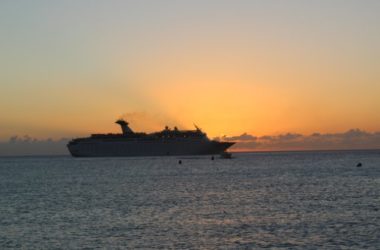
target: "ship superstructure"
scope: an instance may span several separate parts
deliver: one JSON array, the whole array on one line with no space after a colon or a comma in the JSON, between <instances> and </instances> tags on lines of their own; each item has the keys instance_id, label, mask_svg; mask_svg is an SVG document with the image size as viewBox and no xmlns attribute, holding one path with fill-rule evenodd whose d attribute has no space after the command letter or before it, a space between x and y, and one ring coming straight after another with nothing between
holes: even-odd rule
<instances>
[{"instance_id":1,"label":"ship superstructure","mask_svg":"<svg viewBox=\"0 0 380 250\"><path fill-rule=\"evenodd\" d=\"M129 126L128 122L121 119L115 122L121 126L122 134L93 134L89 137L85 138L77 138L70 141L67 146L72 156L79 157L115 157L138 156L157 156L180 155L195 155L220 154L226 151L235 142L222 142L209 139L206 134L198 127L194 130L180 130L175 126L173 130L168 127L161 131L152 133L148 133L134 132Z\"/></svg>"}]
</instances>

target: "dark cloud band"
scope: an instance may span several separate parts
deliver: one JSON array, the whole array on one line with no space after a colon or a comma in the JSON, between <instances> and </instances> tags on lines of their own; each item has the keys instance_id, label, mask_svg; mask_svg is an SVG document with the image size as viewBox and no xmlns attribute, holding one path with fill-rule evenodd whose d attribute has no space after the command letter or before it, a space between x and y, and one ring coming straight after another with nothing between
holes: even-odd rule
<instances>
[{"instance_id":1,"label":"dark cloud band","mask_svg":"<svg viewBox=\"0 0 380 250\"><path fill-rule=\"evenodd\" d=\"M314 133L310 135L305 135L290 133L273 136L264 136L258 137L245 133L239 136L233 136L229 137L227 136L215 138L216 140L231 141L236 141L237 143L233 146L232 150L244 150L248 151L261 150L325 150L348 149L380 149L380 132L371 133L357 129L353 129L343 133L324 134L318 133Z\"/></svg>"}]
</instances>

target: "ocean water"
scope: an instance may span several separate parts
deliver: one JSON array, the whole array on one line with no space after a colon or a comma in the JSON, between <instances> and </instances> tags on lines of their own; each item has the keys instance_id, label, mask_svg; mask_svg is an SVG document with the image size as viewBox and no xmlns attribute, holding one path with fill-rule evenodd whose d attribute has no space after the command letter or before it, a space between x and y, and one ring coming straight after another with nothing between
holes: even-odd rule
<instances>
[{"instance_id":1,"label":"ocean water","mask_svg":"<svg viewBox=\"0 0 380 250\"><path fill-rule=\"evenodd\" d=\"M0 249L105 249L314 249L380 249L380 151L344 151L340 152L307 152L235 154L235 159L224 159L205 157L119 158L24 157L0 157ZM359 161L363 167L355 167ZM177 164L180 158L183 164Z\"/></svg>"}]
</instances>

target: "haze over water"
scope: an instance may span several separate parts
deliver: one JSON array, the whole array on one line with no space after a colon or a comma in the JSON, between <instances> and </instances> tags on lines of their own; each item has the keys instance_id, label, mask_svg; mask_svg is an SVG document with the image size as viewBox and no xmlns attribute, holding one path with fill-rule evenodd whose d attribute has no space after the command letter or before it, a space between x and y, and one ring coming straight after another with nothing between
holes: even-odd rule
<instances>
[{"instance_id":1,"label":"haze over water","mask_svg":"<svg viewBox=\"0 0 380 250\"><path fill-rule=\"evenodd\" d=\"M0 248L47 249L114 248L206 249L260 249L265 248L288 249L378 249L380 242L380 151L337 151L333 152L302 152L235 154L236 158L229 160L216 159L212 162L209 157L184 157L180 166L178 157L146 158L85 158L81 159L68 157L0 157ZM362 168L355 167L358 162L363 164Z\"/></svg>"}]
</instances>

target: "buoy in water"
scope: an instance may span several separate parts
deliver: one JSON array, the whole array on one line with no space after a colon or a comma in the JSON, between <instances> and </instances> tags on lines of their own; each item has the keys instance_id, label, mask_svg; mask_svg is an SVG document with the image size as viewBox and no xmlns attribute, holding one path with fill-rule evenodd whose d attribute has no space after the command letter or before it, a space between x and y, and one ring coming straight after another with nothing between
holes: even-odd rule
<instances>
[{"instance_id":1,"label":"buoy in water","mask_svg":"<svg viewBox=\"0 0 380 250\"><path fill-rule=\"evenodd\" d=\"M177 162L180 164L182 164L182 161L180 160Z\"/></svg>"},{"instance_id":2,"label":"buoy in water","mask_svg":"<svg viewBox=\"0 0 380 250\"><path fill-rule=\"evenodd\" d=\"M214 156L213 157L212 155L211 160L214 160Z\"/></svg>"},{"instance_id":3,"label":"buoy in water","mask_svg":"<svg viewBox=\"0 0 380 250\"><path fill-rule=\"evenodd\" d=\"M355 166L358 167L362 167L362 163L360 162Z\"/></svg>"}]
</instances>

